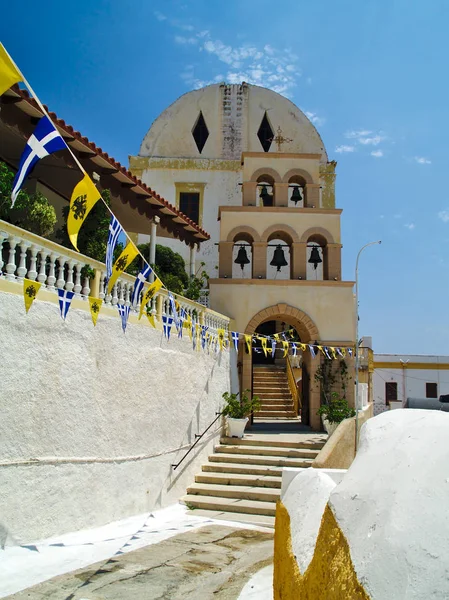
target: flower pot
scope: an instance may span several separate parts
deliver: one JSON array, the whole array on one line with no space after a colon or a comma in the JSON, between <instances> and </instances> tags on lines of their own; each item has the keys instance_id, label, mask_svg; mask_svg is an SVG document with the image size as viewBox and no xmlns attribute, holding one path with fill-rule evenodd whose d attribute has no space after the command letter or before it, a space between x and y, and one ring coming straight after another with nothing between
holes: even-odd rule
<instances>
[{"instance_id":1,"label":"flower pot","mask_svg":"<svg viewBox=\"0 0 449 600\"><path fill-rule=\"evenodd\" d=\"M332 435L337 428L339 424L340 423L330 423L327 419L323 419L323 424L325 429L328 434L329 438Z\"/></svg>"},{"instance_id":2,"label":"flower pot","mask_svg":"<svg viewBox=\"0 0 449 600\"><path fill-rule=\"evenodd\" d=\"M243 438L245 428L248 421L248 418L239 419L227 417L228 436L231 437Z\"/></svg>"}]
</instances>

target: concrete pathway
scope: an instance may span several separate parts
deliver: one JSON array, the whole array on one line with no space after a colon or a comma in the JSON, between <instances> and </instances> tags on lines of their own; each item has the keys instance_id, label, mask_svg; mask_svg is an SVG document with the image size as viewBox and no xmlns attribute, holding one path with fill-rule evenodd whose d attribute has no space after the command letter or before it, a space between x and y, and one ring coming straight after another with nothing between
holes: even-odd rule
<instances>
[{"instance_id":1,"label":"concrete pathway","mask_svg":"<svg viewBox=\"0 0 449 600\"><path fill-rule=\"evenodd\" d=\"M262 600L272 600L272 577L265 567L272 565L273 549L273 531L247 524L212 520L187 514L185 507L178 505L146 516L135 517L94 530L80 532L45 541L34 546L12 547L0 552L0 597L33 600L47 598L51 600L144 600L198 600L216 599L221 600L251 600L255 598Z\"/></svg>"}]
</instances>

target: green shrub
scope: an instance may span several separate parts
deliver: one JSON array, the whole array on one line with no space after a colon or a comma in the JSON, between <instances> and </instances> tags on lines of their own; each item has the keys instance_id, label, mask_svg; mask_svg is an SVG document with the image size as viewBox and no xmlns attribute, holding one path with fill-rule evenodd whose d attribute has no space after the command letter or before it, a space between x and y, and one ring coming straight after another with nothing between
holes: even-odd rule
<instances>
[{"instance_id":1,"label":"green shrub","mask_svg":"<svg viewBox=\"0 0 449 600\"><path fill-rule=\"evenodd\" d=\"M259 410L261 403L259 397L255 395L251 400L249 397L250 390L248 389L243 392L241 400L238 399L239 394L232 394L226 391L222 396L226 403L224 408L222 414L231 418L240 419L244 418L251 412Z\"/></svg>"},{"instance_id":2,"label":"green shrub","mask_svg":"<svg viewBox=\"0 0 449 600\"><path fill-rule=\"evenodd\" d=\"M331 423L339 423L348 418L355 416L355 410L349 407L347 400L343 398L341 398L337 392L332 392L330 400L328 404L323 404L316 413Z\"/></svg>"}]
</instances>

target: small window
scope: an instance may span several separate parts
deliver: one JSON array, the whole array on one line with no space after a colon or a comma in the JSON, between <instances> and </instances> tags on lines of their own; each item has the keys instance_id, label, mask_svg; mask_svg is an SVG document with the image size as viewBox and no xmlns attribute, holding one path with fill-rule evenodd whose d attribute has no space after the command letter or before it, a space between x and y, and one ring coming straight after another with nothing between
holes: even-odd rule
<instances>
[{"instance_id":1,"label":"small window","mask_svg":"<svg viewBox=\"0 0 449 600\"><path fill-rule=\"evenodd\" d=\"M179 210L183 213L193 221L198 224L199 220L200 194L195 192L180 192L179 201Z\"/></svg>"},{"instance_id":2,"label":"small window","mask_svg":"<svg viewBox=\"0 0 449 600\"><path fill-rule=\"evenodd\" d=\"M397 382L386 382L385 387L385 392L386 404L388 405L390 401L397 401L398 398L397 393Z\"/></svg>"},{"instance_id":3,"label":"small window","mask_svg":"<svg viewBox=\"0 0 449 600\"><path fill-rule=\"evenodd\" d=\"M209 136L209 132L204 118L202 112L200 112L199 116L195 125L192 131L193 136L199 152L201 153L207 140Z\"/></svg>"},{"instance_id":4,"label":"small window","mask_svg":"<svg viewBox=\"0 0 449 600\"><path fill-rule=\"evenodd\" d=\"M437 390L437 383L432 383L428 382L427 384L426 382L426 398L436 398L438 397Z\"/></svg>"},{"instance_id":5,"label":"small window","mask_svg":"<svg viewBox=\"0 0 449 600\"><path fill-rule=\"evenodd\" d=\"M265 112L264 116L261 123L257 134L263 148L265 152L269 151L272 141L273 141L274 133L269 122L267 117L267 113Z\"/></svg>"}]
</instances>

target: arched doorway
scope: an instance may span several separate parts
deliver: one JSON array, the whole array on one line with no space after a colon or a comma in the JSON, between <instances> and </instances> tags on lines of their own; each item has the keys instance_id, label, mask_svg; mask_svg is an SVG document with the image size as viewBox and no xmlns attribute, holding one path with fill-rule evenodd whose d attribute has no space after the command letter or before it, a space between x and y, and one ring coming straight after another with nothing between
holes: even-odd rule
<instances>
[{"instance_id":1,"label":"arched doorway","mask_svg":"<svg viewBox=\"0 0 449 600\"><path fill-rule=\"evenodd\" d=\"M302 311L286 304L276 304L261 311L252 317L245 330L245 334L254 334L266 325L265 327L274 328L269 323L283 323L297 331L301 343L313 343L320 338L318 329L310 317ZM320 430L321 425L319 417L316 413L320 405L320 389L315 380L315 374L320 362L319 356L313 357L309 351L304 351L302 363L303 373L303 386L302 393L304 406L303 415L303 424L309 425L315 430ZM253 358L254 352L248 353L241 347L241 358L242 368L241 383L242 389L253 389ZM304 382L307 382L307 387L304 387Z\"/></svg>"}]
</instances>

